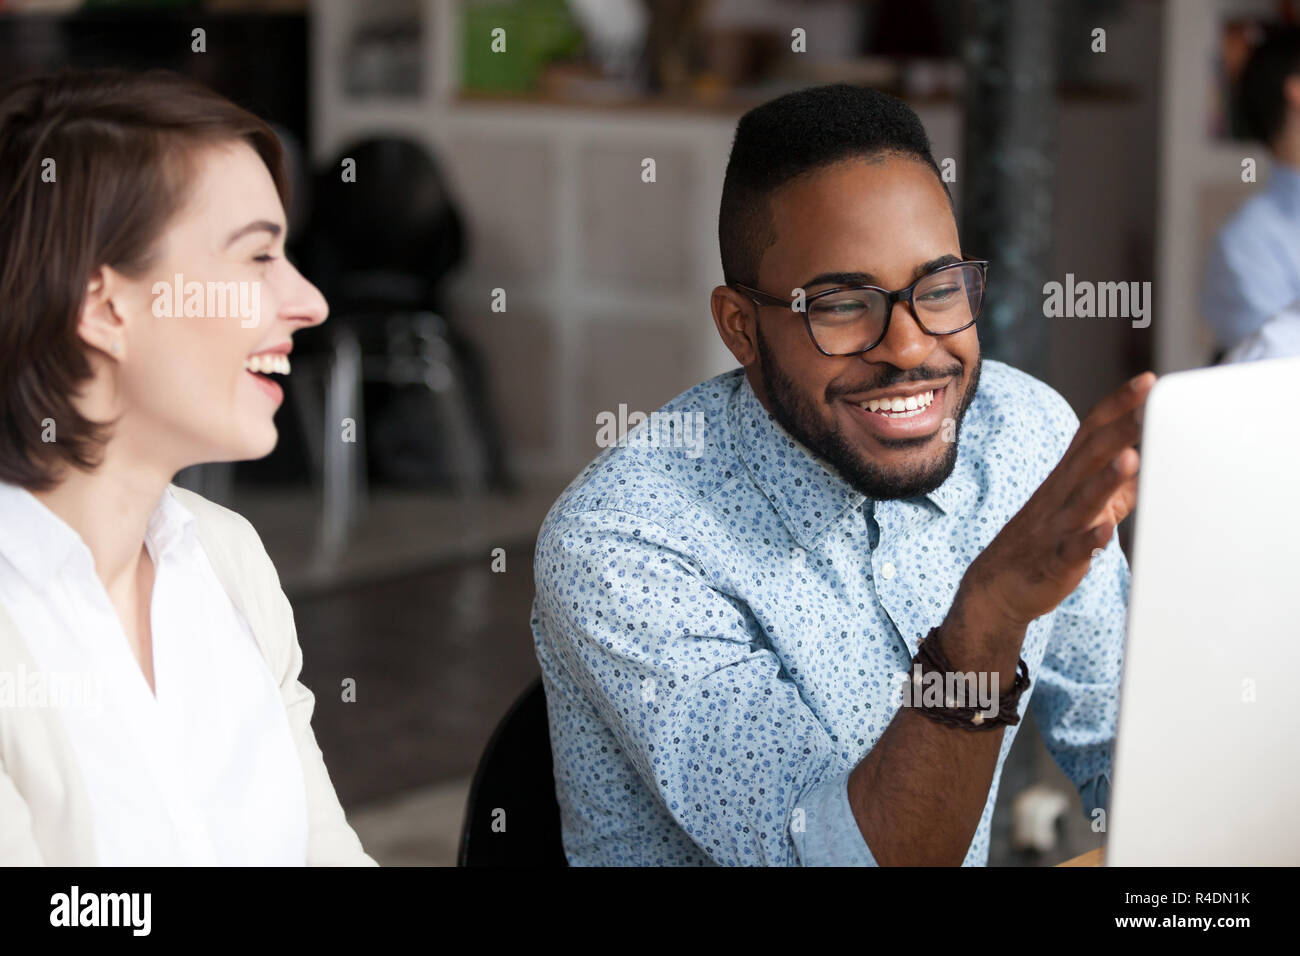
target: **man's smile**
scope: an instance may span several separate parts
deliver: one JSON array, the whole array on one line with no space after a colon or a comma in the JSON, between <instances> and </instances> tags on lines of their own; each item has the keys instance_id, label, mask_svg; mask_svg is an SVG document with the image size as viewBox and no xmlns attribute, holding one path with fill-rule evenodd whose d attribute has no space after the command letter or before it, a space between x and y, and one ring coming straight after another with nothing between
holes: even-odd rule
<instances>
[{"instance_id":1,"label":"man's smile","mask_svg":"<svg viewBox=\"0 0 1300 956\"><path fill-rule=\"evenodd\" d=\"M875 439L887 441L927 438L937 433L946 418L953 417L948 403L950 379L944 379L941 384L924 383L895 386L869 393L865 396L851 395L840 400L857 427Z\"/></svg>"}]
</instances>

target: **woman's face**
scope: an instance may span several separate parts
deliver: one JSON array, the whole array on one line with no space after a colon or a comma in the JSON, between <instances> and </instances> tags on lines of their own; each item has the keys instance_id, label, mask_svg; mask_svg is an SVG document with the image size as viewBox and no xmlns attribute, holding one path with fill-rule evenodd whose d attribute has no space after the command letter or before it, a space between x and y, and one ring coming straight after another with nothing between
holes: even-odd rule
<instances>
[{"instance_id":1,"label":"woman's face","mask_svg":"<svg viewBox=\"0 0 1300 956\"><path fill-rule=\"evenodd\" d=\"M329 309L321 293L284 258L286 217L272 179L262 159L248 144L235 142L205 148L195 156L194 175L184 208L171 219L152 264L141 276L128 279L115 274L110 298L121 332L116 368L114 439L126 443L126 454L166 459L169 469L205 462L251 459L269 454L278 439L273 417L282 402L293 332L323 322Z\"/></svg>"}]
</instances>

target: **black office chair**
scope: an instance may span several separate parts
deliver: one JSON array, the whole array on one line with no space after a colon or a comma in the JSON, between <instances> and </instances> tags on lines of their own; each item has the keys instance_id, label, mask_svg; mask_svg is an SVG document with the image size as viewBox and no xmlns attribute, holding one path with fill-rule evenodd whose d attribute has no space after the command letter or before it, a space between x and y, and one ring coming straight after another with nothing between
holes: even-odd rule
<instances>
[{"instance_id":1,"label":"black office chair","mask_svg":"<svg viewBox=\"0 0 1300 956\"><path fill-rule=\"evenodd\" d=\"M458 866L536 867L545 868L567 865L562 843L560 811L556 797L546 701L540 676L521 694L497 726L480 759L469 791L458 856Z\"/></svg>"},{"instance_id":2,"label":"black office chair","mask_svg":"<svg viewBox=\"0 0 1300 956\"><path fill-rule=\"evenodd\" d=\"M471 337L443 311L443 286L465 257L467 246L465 223L440 164L422 143L404 137L375 137L352 143L315 176L310 234L304 253L311 275L331 305L332 320L319 331L300 336L308 345L314 337L337 361L340 338L356 353L359 368L351 371L353 391L366 391L368 435L366 451L374 474L400 484L441 484L468 490L509 487L504 441L490 398L486 367ZM342 178L344 160L355 161L355 181ZM338 420L328 424L328 441L338 444Z\"/></svg>"}]
</instances>

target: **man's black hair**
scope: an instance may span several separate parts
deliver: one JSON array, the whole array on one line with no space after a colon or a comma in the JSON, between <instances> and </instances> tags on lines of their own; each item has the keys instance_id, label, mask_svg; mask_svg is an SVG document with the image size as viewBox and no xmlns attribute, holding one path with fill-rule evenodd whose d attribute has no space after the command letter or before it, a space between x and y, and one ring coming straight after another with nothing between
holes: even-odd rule
<instances>
[{"instance_id":1,"label":"man's black hair","mask_svg":"<svg viewBox=\"0 0 1300 956\"><path fill-rule=\"evenodd\" d=\"M758 268L764 251L775 239L768 200L775 190L802 175L846 159L896 155L912 157L930 166L943 181L931 152L930 141L916 113L902 101L873 89L838 83L789 93L753 109L740 118L726 170L719 215L719 242L725 281L756 286Z\"/></svg>"},{"instance_id":2,"label":"man's black hair","mask_svg":"<svg viewBox=\"0 0 1300 956\"><path fill-rule=\"evenodd\" d=\"M1286 116L1286 103L1284 95L1284 84L1287 77L1300 72L1300 26L1274 26L1266 28L1263 40L1251 54L1241 74L1238 91L1238 105L1246 134L1271 146L1282 130Z\"/></svg>"}]
</instances>

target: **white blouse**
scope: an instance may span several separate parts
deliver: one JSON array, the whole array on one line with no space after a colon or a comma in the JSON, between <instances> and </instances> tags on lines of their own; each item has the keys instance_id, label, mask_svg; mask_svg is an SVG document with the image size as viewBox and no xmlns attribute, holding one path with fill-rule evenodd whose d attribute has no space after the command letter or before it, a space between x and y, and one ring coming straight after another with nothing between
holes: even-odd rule
<instances>
[{"instance_id":1,"label":"white blouse","mask_svg":"<svg viewBox=\"0 0 1300 956\"><path fill-rule=\"evenodd\" d=\"M309 831L303 771L277 686L245 620L222 588L197 538L192 514L166 491L151 517L144 542L155 565L151 618L156 695L151 692L94 566L92 554L76 532L23 488L0 482L0 601L21 634L40 673L27 676L18 705L58 707L90 796L99 864L108 865L304 865Z\"/></svg>"}]
</instances>

